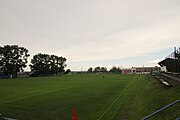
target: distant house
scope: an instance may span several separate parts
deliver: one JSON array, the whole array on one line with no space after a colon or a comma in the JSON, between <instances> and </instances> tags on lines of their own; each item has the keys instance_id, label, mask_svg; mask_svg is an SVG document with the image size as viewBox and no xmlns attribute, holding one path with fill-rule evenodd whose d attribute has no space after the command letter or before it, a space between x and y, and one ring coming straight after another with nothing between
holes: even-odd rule
<instances>
[{"instance_id":1,"label":"distant house","mask_svg":"<svg viewBox=\"0 0 180 120\"><path fill-rule=\"evenodd\" d=\"M126 68L122 69L122 74L135 74L135 69L133 68Z\"/></svg>"},{"instance_id":2,"label":"distant house","mask_svg":"<svg viewBox=\"0 0 180 120\"><path fill-rule=\"evenodd\" d=\"M160 67L154 66L156 67L138 67L126 68L122 70L122 74L148 74L153 72L157 72L160 71Z\"/></svg>"}]
</instances>

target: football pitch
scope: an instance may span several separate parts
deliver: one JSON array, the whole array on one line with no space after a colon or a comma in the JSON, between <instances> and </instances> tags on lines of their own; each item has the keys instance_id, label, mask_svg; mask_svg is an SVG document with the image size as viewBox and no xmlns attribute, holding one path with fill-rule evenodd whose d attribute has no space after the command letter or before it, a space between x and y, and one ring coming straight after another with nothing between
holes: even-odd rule
<instances>
[{"instance_id":1,"label":"football pitch","mask_svg":"<svg viewBox=\"0 0 180 120\"><path fill-rule=\"evenodd\" d=\"M16 119L23 120L72 120L72 109L75 108L77 112L77 120L139 120L158 109L165 106L170 103L176 100L180 99L180 87L179 83L173 83L175 87L165 87L157 80L151 75L114 75L110 74L106 75L97 75L92 74L88 75L67 75L56 77L32 77L28 78L6 79L0 79L0 112L3 116ZM152 117L150 120L173 120L180 117L180 105L177 104L167 109Z\"/></svg>"}]
</instances>

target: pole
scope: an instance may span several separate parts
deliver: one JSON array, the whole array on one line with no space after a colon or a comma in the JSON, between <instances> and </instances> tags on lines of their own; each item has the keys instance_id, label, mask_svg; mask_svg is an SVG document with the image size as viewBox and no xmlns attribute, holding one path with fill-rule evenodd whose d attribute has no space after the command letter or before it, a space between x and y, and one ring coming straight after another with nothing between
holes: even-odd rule
<instances>
[{"instance_id":1,"label":"pole","mask_svg":"<svg viewBox=\"0 0 180 120\"><path fill-rule=\"evenodd\" d=\"M73 119L71 120L77 120L76 111L76 109L74 107L72 110L72 117Z\"/></svg>"}]
</instances>

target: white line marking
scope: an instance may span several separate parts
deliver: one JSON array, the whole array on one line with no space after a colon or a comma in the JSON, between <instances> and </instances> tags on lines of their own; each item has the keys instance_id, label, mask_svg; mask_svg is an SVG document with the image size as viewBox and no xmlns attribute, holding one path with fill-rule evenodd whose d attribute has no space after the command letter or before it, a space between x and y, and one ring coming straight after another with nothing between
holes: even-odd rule
<instances>
[{"instance_id":1,"label":"white line marking","mask_svg":"<svg viewBox=\"0 0 180 120\"><path fill-rule=\"evenodd\" d=\"M117 96L115 100L113 102L106 110L106 112L105 110L97 120L100 120L111 108L116 102L119 98L120 96L121 95Z\"/></svg>"},{"instance_id":2,"label":"white line marking","mask_svg":"<svg viewBox=\"0 0 180 120\"><path fill-rule=\"evenodd\" d=\"M100 120L111 108L117 101L120 97L121 96L123 92L121 92L121 94L119 94L113 102L101 115L97 120ZM125 88L126 89L130 83L131 82L131 80ZM137 75L132 79L133 81L137 76Z\"/></svg>"}]
</instances>

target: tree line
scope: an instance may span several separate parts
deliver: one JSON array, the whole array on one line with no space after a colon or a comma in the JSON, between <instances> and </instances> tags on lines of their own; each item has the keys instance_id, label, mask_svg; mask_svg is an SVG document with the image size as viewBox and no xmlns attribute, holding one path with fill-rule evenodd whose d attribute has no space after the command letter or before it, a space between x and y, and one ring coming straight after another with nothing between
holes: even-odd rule
<instances>
[{"instance_id":1,"label":"tree line","mask_svg":"<svg viewBox=\"0 0 180 120\"><path fill-rule=\"evenodd\" d=\"M91 66L87 71L87 73L115 73L119 74L123 72L122 71L120 67L113 66L109 71L108 71L106 67L102 67L98 66L99 67L95 67L94 70Z\"/></svg>"},{"instance_id":2,"label":"tree line","mask_svg":"<svg viewBox=\"0 0 180 120\"><path fill-rule=\"evenodd\" d=\"M29 52L27 48L16 45L3 45L5 46L0 46L0 77L5 76L17 77L17 73L19 72L23 72L25 70L23 69L27 67L28 59L29 55L30 56ZM65 67L67 66L66 62L67 60L65 57L53 55L38 53L34 55L33 56L33 57L29 66L31 70L30 76L38 76L57 75L66 74L72 71L69 69L68 68L65 72ZM100 66L96 67L93 69L91 66L87 71L87 73L120 73L123 71L118 67L114 66L108 71L106 67L98 67Z\"/></svg>"},{"instance_id":3,"label":"tree line","mask_svg":"<svg viewBox=\"0 0 180 120\"><path fill-rule=\"evenodd\" d=\"M0 76L6 76L17 77L17 73L19 72L23 72L25 67L27 67L28 59L28 58L30 55L28 49L24 47L21 47L17 45L3 45L5 46L0 46ZM66 65L67 66L66 62L67 60L66 58L61 56L51 55L39 53L35 55L34 55L32 59L31 60L31 64L29 65L31 70L31 74L32 76L36 76L43 75L41 76L51 75L55 75L65 73L70 71L69 68L66 72L65 69Z\"/></svg>"}]
</instances>

